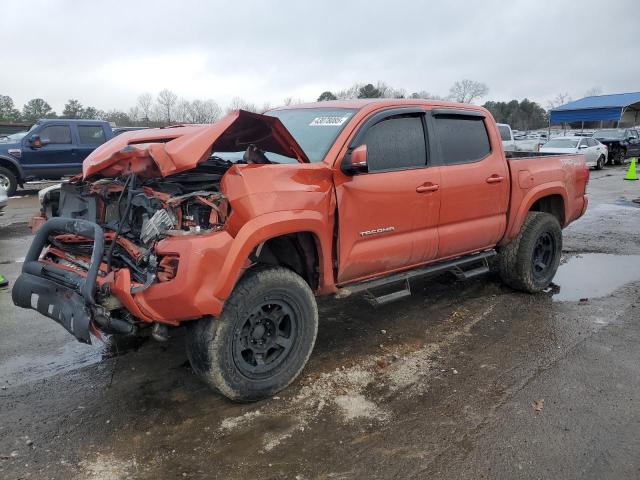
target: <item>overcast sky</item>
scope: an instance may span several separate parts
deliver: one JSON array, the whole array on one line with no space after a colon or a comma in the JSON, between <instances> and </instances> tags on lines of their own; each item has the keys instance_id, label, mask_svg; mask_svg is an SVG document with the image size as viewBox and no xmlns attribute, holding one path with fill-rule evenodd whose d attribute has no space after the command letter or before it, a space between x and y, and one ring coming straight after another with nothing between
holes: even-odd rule
<instances>
[{"instance_id":1,"label":"overcast sky","mask_svg":"<svg viewBox=\"0 0 640 480\"><path fill-rule=\"evenodd\" d=\"M638 0L554 1L408 1L288 0L267 2L174 0L40 1L3 0L0 16L0 37L3 46L0 94L11 95L19 109L29 98L42 97L59 113L69 97L104 110L134 106L138 94L169 88L188 100L213 98L223 106L235 95L255 103L280 104L286 96L312 101L323 91L343 89L356 82L384 82L408 92L423 90L445 96L454 81L465 78L485 82L490 90L485 100L533 99L544 105L558 93L567 91L575 100L596 85L606 93L640 91L640 22Z\"/></svg>"}]
</instances>

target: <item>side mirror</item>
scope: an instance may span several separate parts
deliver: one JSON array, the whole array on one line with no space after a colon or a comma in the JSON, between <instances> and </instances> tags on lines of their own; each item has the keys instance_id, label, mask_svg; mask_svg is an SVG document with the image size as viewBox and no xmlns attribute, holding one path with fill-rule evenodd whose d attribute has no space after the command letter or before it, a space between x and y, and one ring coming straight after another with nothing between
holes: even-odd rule
<instances>
[{"instance_id":1,"label":"side mirror","mask_svg":"<svg viewBox=\"0 0 640 480\"><path fill-rule=\"evenodd\" d=\"M586 149L587 147L587 145L583 145L585 144L581 145L580 144L579 149Z\"/></svg>"},{"instance_id":2,"label":"side mirror","mask_svg":"<svg viewBox=\"0 0 640 480\"><path fill-rule=\"evenodd\" d=\"M29 142L33 148L38 148L42 147L45 143L41 140L40 136L36 134L35 134L30 137L29 138Z\"/></svg>"},{"instance_id":3,"label":"side mirror","mask_svg":"<svg viewBox=\"0 0 640 480\"><path fill-rule=\"evenodd\" d=\"M354 175L360 173L368 173L367 156L367 148L364 144L355 148L351 153L346 155L342 162L341 167L342 172L348 175Z\"/></svg>"}]
</instances>

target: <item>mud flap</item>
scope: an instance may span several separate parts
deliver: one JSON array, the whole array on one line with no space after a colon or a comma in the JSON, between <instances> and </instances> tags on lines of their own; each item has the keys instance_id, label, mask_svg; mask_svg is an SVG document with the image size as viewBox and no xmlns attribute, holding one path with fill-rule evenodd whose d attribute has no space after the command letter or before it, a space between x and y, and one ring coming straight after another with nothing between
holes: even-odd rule
<instances>
[{"instance_id":1,"label":"mud flap","mask_svg":"<svg viewBox=\"0 0 640 480\"><path fill-rule=\"evenodd\" d=\"M84 343L91 344L90 327L91 315L83 297L74 291L44 278L27 273L22 273L15 282L12 292L12 298L15 305L25 308L31 308L59 323L79 340Z\"/></svg>"}]
</instances>

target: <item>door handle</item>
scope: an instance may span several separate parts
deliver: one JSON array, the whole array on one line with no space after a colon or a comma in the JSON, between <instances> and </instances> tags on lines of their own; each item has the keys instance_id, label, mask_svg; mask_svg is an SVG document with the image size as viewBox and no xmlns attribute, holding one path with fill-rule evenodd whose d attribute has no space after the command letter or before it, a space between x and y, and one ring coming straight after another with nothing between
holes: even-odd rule
<instances>
[{"instance_id":1,"label":"door handle","mask_svg":"<svg viewBox=\"0 0 640 480\"><path fill-rule=\"evenodd\" d=\"M416 192L421 193L425 193L437 191L439 189L439 185L437 184L424 184L426 185L421 185L416 188Z\"/></svg>"},{"instance_id":2,"label":"door handle","mask_svg":"<svg viewBox=\"0 0 640 480\"><path fill-rule=\"evenodd\" d=\"M503 176L495 175L493 175L489 177L486 180L487 183L499 183L505 180Z\"/></svg>"}]
</instances>

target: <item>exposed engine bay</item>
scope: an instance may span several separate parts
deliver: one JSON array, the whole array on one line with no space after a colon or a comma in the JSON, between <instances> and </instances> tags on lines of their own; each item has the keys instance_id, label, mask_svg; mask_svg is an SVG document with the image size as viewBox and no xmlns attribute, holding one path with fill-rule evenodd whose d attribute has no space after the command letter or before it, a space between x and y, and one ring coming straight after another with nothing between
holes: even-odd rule
<instances>
[{"instance_id":1,"label":"exposed engine bay","mask_svg":"<svg viewBox=\"0 0 640 480\"><path fill-rule=\"evenodd\" d=\"M192 170L163 178L142 179L132 173L125 177L100 179L90 182L77 180L61 184L59 189L51 189L42 197L42 214L44 218L61 217L84 220L100 225L104 231L104 246L103 265L98 274L98 278L107 276L110 272L126 267L131 273L132 293L140 292L157 282L169 281L176 276L179 259L171 255L158 257L154 248L158 241L170 236L203 235L222 229L229 213L229 203L219 188L221 178L234 163L218 157L213 156ZM88 270L94 245L93 239L66 233L55 233L48 237L49 246L43 253L42 260L63 268L82 272ZM96 291L96 303L102 306L105 315L126 318L129 325L135 321L126 310L115 312L123 306L107 289Z\"/></svg>"},{"instance_id":2,"label":"exposed engine bay","mask_svg":"<svg viewBox=\"0 0 640 480\"><path fill-rule=\"evenodd\" d=\"M91 182L64 183L59 190L50 191L43 199L42 207L47 218L58 216L86 220L99 224L105 229L105 260L108 268L130 267L133 280L144 285L173 278L174 272L170 261L156 258L152 252L154 244L159 240L168 236L193 235L209 233L222 228L228 215L228 202L219 189L219 181L232 163L216 156L191 171L160 179L155 178L143 180L132 174L124 178L106 178ZM51 246L47 255L52 261L74 263L73 256L80 258L90 255L93 243L89 240L65 234L50 238ZM84 266L81 259L77 266Z\"/></svg>"}]
</instances>

